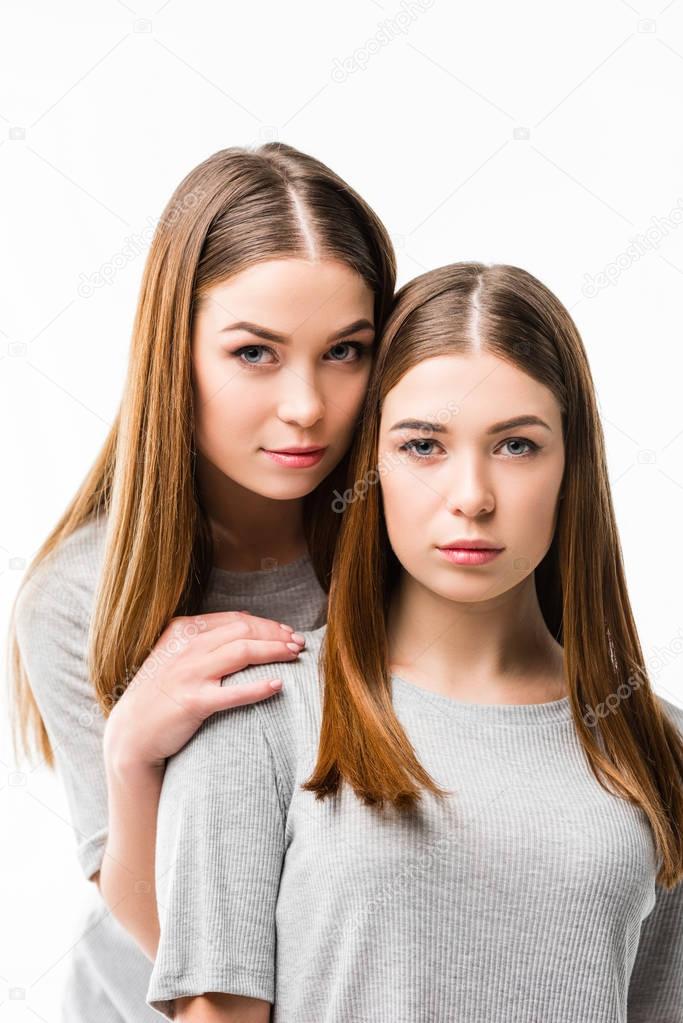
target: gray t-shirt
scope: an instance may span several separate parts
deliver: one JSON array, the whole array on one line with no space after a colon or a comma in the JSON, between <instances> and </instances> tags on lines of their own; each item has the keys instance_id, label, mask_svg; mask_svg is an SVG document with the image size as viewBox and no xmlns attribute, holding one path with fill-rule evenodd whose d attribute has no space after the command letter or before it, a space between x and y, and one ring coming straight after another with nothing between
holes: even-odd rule
<instances>
[{"instance_id":1,"label":"gray t-shirt","mask_svg":"<svg viewBox=\"0 0 683 1023\"><path fill-rule=\"evenodd\" d=\"M66 793L77 843L77 855L86 879L100 869L107 836L107 791L102 749L104 722L87 670L87 637L95 590L102 561L106 519L88 522L59 546L36 571L17 601L16 621L19 644L35 697L45 722ZM161 1017L145 1003L152 964L98 896L96 907L84 919L83 936L73 948L62 1012L65 1023L152 1023ZM309 556L291 563L255 572L234 572L214 568L202 611L241 610L286 623L299 631L318 628L325 620L327 598L316 577ZM270 664L270 676L281 674L279 661L276 672Z\"/></svg>"},{"instance_id":2,"label":"gray t-shirt","mask_svg":"<svg viewBox=\"0 0 683 1023\"><path fill-rule=\"evenodd\" d=\"M455 792L442 803L427 792L413 817L363 806L346 784L336 801L320 801L300 788L315 764L321 714L320 683L317 662L325 627L306 633L307 644L298 661L282 665L283 690L270 701L215 714L167 765L160 804L156 860L161 939L148 993L149 1003L172 1019L174 997L213 991L239 994L272 1001L274 1023L620 1023L644 1023L679 1023L683 1018L683 884L670 893L656 885L657 859L647 819L639 808L605 791L592 775L575 730L568 698L537 705L481 705L452 700L392 675L392 700L417 756L437 782ZM265 677L263 666L252 666L222 682L233 684ZM663 707L683 732L683 709L662 700Z\"/></svg>"}]
</instances>

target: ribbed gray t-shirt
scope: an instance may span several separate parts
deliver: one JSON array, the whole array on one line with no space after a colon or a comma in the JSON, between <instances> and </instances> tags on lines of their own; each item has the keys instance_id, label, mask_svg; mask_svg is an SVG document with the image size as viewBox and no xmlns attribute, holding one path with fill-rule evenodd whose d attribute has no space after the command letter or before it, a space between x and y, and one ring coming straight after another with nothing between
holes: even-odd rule
<instances>
[{"instance_id":1,"label":"ribbed gray t-shirt","mask_svg":"<svg viewBox=\"0 0 683 1023\"><path fill-rule=\"evenodd\" d=\"M102 747L105 719L100 712L87 668L87 635L104 548L106 519L88 522L59 546L41 565L17 601L16 618L18 640L30 682L54 749L57 768L65 788L77 845L77 856L86 879L101 867L107 835L107 792ZM152 965L98 895L94 909L84 916L82 937L73 947L62 1012L65 1023L152 1023L161 1017L145 1003ZM309 556L296 561L254 572L233 572L214 568L202 611L241 610L286 623L299 631L318 628L325 620L326 596L318 582ZM279 676L281 665L277 663L266 677Z\"/></svg>"},{"instance_id":2,"label":"ribbed gray t-shirt","mask_svg":"<svg viewBox=\"0 0 683 1023\"><path fill-rule=\"evenodd\" d=\"M592 775L575 730L568 699L533 705L481 705L452 700L392 675L392 703L421 762L437 782L455 792L442 803L428 792L412 817L363 806L347 785L336 800L320 801L299 787L314 768L322 708L317 661L325 627L306 633L307 644L298 661L282 665L283 690L267 702L214 714L166 767L158 822L156 863L161 939L148 993L149 1003L172 1019L175 997L213 991L240 994L274 1002L274 1023L624 1023L679 1023L683 1018L683 885L669 892L656 885L657 860L650 830L642 810L604 790ZM253 666L223 681L230 685L267 676L263 666ZM663 707L683 732L683 709L662 700Z\"/></svg>"}]
</instances>

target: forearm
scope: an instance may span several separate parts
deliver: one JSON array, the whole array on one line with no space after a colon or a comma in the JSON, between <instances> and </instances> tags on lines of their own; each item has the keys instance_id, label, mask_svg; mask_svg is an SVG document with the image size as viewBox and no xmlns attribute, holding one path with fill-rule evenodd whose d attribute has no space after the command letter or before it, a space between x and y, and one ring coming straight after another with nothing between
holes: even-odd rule
<instances>
[{"instance_id":1,"label":"forearm","mask_svg":"<svg viewBox=\"0 0 683 1023\"><path fill-rule=\"evenodd\" d=\"M177 1023L268 1023L271 1017L271 1003L259 999L220 993L209 993L199 996L177 998L175 1002Z\"/></svg>"},{"instance_id":2,"label":"forearm","mask_svg":"<svg viewBox=\"0 0 683 1023\"><path fill-rule=\"evenodd\" d=\"M116 918L131 935L148 958L154 962L159 938L159 925L156 904L155 869L155 848L157 815L164 768L107 762L107 776L109 815L108 837L99 878L99 886L102 896Z\"/></svg>"}]
</instances>

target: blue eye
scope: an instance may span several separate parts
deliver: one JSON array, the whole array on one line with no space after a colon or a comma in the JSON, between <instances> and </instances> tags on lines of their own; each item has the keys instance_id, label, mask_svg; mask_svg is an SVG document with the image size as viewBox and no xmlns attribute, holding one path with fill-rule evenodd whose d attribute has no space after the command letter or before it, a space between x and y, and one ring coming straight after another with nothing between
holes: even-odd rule
<instances>
[{"instance_id":1,"label":"blue eye","mask_svg":"<svg viewBox=\"0 0 683 1023\"><path fill-rule=\"evenodd\" d=\"M420 439L414 439L400 446L399 450L404 451L412 457L418 460L424 460L429 457L429 453L423 454L418 454L415 445L432 445L436 442L430 440Z\"/></svg>"},{"instance_id":2,"label":"blue eye","mask_svg":"<svg viewBox=\"0 0 683 1023\"><path fill-rule=\"evenodd\" d=\"M357 358L341 360L335 359L331 361L338 361L353 362L357 361L370 351L370 346L361 343L359 342L350 341L346 342L339 342L331 348L328 354L331 354L335 349L344 348L351 349L356 351Z\"/></svg>"},{"instance_id":3,"label":"blue eye","mask_svg":"<svg viewBox=\"0 0 683 1023\"><path fill-rule=\"evenodd\" d=\"M416 460L426 461L433 453L433 451L418 453L417 445L427 445L429 448L438 442L431 440L422 438L420 439L413 439L400 446L399 450L404 451L411 457ZM525 438L510 438L504 442L503 446L510 444L521 444L527 446L527 450L521 453L515 454L510 454L503 457L519 460L531 456L539 449L539 445L532 441Z\"/></svg>"},{"instance_id":4,"label":"blue eye","mask_svg":"<svg viewBox=\"0 0 683 1023\"><path fill-rule=\"evenodd\" d=\"M273 350L263 345L250 345L239 349L232 353L242 364L250 367L255 366L264 365L260 362L252 362L243 358L243 353L258 353L266 351L274 355Z\"/></svg>"},{"instance_id":5,"label":"blue eye","mask_svg":"<svg viewBox=\"0 0 683 1023\"><path fill-rule=\"evenodd\" d=\"M505 445L510 444L520 444L527 445L528 450L517 455L505 456L507 457L522 458L537 452L539 446L532 441L524 438L510 438L504 442Z\"/></svg>"},{"instance_id":6,"label":"blue eye","mask_svg":"<svg viewBox=\"0 0 683 1023\"><path fill-rule=\"evenodd\" d=\"M242 365L248 368L256 368L273 364L272 362L256 361L247 358L245 353L258 353L267 352L275 356L276 352L268 346L255 344L240 348L229 354L233 357L238 359ZM328 361L339 363L353 363L357 362L370 353L371 346L360 342L350 341L346 342L339 342L329 350L328 355L340 349L352 349L356 354L354 358L332 358Z\"/></svg>"}]
</instances>

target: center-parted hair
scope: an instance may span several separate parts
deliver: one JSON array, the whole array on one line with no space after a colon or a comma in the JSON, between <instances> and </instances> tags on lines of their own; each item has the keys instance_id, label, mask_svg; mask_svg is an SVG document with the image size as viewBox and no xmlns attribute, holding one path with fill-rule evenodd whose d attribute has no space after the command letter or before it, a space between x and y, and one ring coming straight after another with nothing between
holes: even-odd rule
<instances>
[{"instance_id":1,"label":"center-parted hair","mask_svg":"<svg viewBox=\"0 0 683 1023\"><path fill-rule=\"evenodd\" d=\"M683 876L683 741L661 707L649 681L629 599L608 476L603 433L586 353L573 319L558 299L536 277L514 266L457 263L422 274L400 289L380 342L359 427L351 452L350 482L358 496L344 503L328 602L328 624L320 660L323 695L322 730L316 765L304 788L323 798L336 793L345 781L365 804L409 810L418 803L421 788L441 797L446 794L420 765L392 706L386 622L389 604L401 567L389 544L379 484L378 445L381 413L385 397L411 368L429 358L485 350L508 362L549 388L561 408L565 457L563 493L551 546L534 573L540 607L549 631L564 648L564 669L575 726L592 772L602 787L640 806L648 817L661 861L658 880L669 887Z\"/></svg>"},{"instance_id":2,"label":"center-parted hair","mask_svg":"<svg viewBox=\"0 0 683 1023\"><path fill-rule=\"evenodd\" d=\"M194 415L191 370L191 335L193 314L208 289L256 263L277 258L336 259L356 271L374 294L375 329L380 333L394 297L396 266L392 242L380 219L356 191L322 162L286 144L272 141L253 150L236 146L218 151L197 166L180 182L159 219L145 265L131 341L127 375L119 411L99 454L64 514L37 552L23 577L20 593L37 568L59 544L92 518L107 515L106 546L89 632L89 673L104 714L108 714L172 617L198 612L213 562L212 537L195 481ZM330 507L334 490L344 482L348 468L348 453L318 487L304 498L303 526L313 565L323 588L327 591L339 518ZM48 764L55 763L50 741L23 666L12 614L8 647L10 676L13 684L13 731L16 749L31 756L34 745Z\"/></svg>"}]
</instances>

